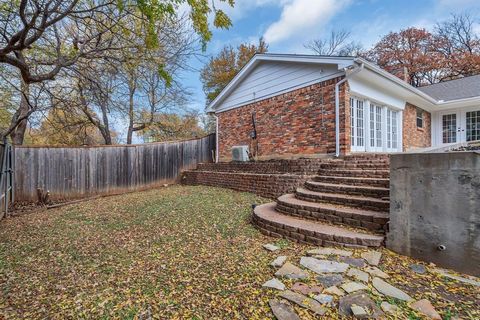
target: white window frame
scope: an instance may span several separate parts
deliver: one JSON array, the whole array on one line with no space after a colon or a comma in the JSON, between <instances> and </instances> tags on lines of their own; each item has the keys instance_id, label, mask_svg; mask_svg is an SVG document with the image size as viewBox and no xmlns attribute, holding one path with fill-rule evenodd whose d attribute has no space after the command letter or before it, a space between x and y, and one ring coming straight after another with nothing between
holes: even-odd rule
<instances>
[{"instance_id":1,"label":"white window frame","mask_svg":"<svg viewBox=\"0 0 480 320\"><path fill-rule=\"evenodd\" d=\"M358 145L358 141L357 114L353 115L352 112L357 110L350 105L350 116L351 134L350 138L351 148L351 152L379 152L383 153L394 152L401 152L403 149L403 141L402 137L403 133L403 110L397 109L366 97L351 95L350 100L357 104L357 101L363 101L363 122L364 126L363 131L364 136L363 145ZM393 127L396 127L396 143L392 143L392 133ZM371 120L372 109L374 114L373 129ZM388 146L388 139L390 136L390 146ZM390 118L387 124L387 118L390 113ZM395 119L391 116L395 112ZM379 123L377 115L381 118ZM372 139L374 139L374 145L372 145Z\"/></svg>"},{"instance_id":2,"label":"white window frame","mask_svg":"<svg viewBox=\"0 0 480 320\"><path fill-rule=\"evenodd\" d=\"M368 138L367 132L366 117L368 108L368 104L365 100L351 95L350 100L350 147L352 152L366 152L367 137ZM361 106L362 113L358 112L360 111L359 107ZM362 127L358 127L358 124L362 124Z\"/></svg>"}]
</instances>

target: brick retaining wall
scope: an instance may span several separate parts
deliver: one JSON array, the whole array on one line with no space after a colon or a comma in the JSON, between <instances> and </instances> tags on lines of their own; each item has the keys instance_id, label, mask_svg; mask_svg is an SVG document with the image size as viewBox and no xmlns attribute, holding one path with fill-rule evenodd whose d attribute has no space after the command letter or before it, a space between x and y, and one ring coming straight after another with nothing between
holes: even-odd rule
<instances>
[{"instance_id":1,"label":"brick retaining wall","mask_svg":"<svg viewBox=\"0 0 480 320\"><path fill-rule=\"evenodd\" d=\"M294 192L296 188L302 185L307 180L312 178L312 175L303 175L272 173L263 174L248 172L231 172L209 171L203 171L197 170L195 171L185 171L182 175L182 183L190 185L203 185L227 188L239 191L250 192L266 198L275 199L283 194Z\"/></svg>"},{"instance_id":2,"label":"brick retaining wall","mask_svg":"<svg viewBox=\"0 0 480 320\"><path fill-rule=\"evenodd\" d=\"M199 163L196 170L204 171L227 172L259 173L263 174L268 173L283 173L307 175L313 175L317 173L321 166L328 159L298 159L294 160L274 160L254 162L233 162L211 163Z\"/></svg>"}]
</instances>

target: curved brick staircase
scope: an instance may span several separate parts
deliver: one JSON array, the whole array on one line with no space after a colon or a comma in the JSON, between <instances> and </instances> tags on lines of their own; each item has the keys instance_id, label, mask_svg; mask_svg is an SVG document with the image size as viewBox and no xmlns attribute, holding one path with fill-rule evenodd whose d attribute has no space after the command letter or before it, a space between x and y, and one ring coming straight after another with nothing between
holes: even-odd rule
<instances>
[{"instance_id":1,"label":"curved brick staircase","mask_svg":"<svg viewBox=\"0 0 480 320\"><path fill-rule=\"evenodd\" d=\"M327 246L366 247L378 247L383 245L385 232L387 228L389 207L389 159L387 155L354 155L339 159L334 159L321 163L318 175L304 183L303 187L298 187L294 193L282 195L274 202L258 206L254 209L253 222L262 233L271 236L287 238L297 241Z\"/></svg>"}]
</instances>

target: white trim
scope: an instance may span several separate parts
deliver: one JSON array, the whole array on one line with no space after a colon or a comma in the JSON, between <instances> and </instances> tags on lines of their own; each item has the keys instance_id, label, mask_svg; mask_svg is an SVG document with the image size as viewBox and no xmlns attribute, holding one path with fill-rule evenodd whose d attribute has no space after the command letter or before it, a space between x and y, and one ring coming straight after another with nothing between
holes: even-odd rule
<instances>
[{"instance_id":1,"label":"white trim","mask_svg":"<svg viewBox=\"0 0 480 320\"><path fill-rule=\"evenodd\" d=\"M390 81L383 83L387 86L391 86L391 90L395 91L399 91L399 86L403 89L412 94L411 99L405 99L414 101L409 101L427 111L432 112L460 107L468 106L472 104L480 104L480 96L447 101L437 100L409 84L372 63L362 58L344 57L335 57L312 55L271 54L256 54L240 71L224 89L209 105L206 110L208 112L218 112L227 110L215 110L219 105L237 85L241 81L251 72L256 65L263 61L292 62L301 63L324 64L332 64L337 65L339 70L346 68L355 64L364 64L366 69ZM239 107L246 104L241 104L228 108L231 109ZM289 89L294 90L302 86L300 85ZM286 92L285 89L282 93Z\"/></svg>"},{"instance_id":2,"label":"white trim","mask_svg":"<svg viewBox=\"0 0 480 320\"><path fill-rule=\"evenodd\" d=\"M218 163L219 161L219 120L217 115L214 115L216 120L216 142L215 159L215 163Z\"/></svg>"},{"instance_id":3,"label":"white trim","mask_svg":"<svg viewBox=\"0 0 480 320\"><path fill-rule=\"evenodd\" d=\"M348 66L352 65L354 61L354 57L335 57L312 55L300 55L278 54L255 54L252 58L237 74L215 99L209 104L206 110L208 112L217 112L216 108L235 87L240 82L245 78L256 65L262 61L273 61L290 62L303 63L326 64L333 64L338 65L338 69L340 70Z\"/></svg>"},{"instance_id":4,"label":"white trim","mask_svg":"<svg viewBox=\"0 0 480 320\"><path fill-rule=\"evenodd\" d=\"M450 145L453 143L443 143L443 121L442 116L448 114L456 114L457 118L457 138L455 143L466 143L466 113L473 111L480 111L480 104L476 106L471 106L467 108L459 108L443 110L431 114L432 122L432 137L432 147L441 147Z\"/></svg>"},{"instance_id":5,"label":"white trim","mask_svg":"<svg viewBox=\"0 0 480 320\"><path fill-rule=\"evenodd\" d=\"M293 91L306 87L322 82L330 80L344 75L346 73L342 71L331 75L315 79L315 80L304 83L275 92L268 94L264 96L256 97L228 107L222 108L215 110L216 114L220 113L245 106L255 102L268 99L272 97L284 94Z\"/></svg>"}]
</instances>

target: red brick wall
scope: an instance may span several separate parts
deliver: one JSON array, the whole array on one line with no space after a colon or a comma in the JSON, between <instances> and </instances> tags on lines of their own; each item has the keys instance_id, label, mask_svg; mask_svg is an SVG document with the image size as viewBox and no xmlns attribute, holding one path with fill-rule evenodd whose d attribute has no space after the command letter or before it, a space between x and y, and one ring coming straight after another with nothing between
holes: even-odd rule
<instances>
[{"instance_id":1,"label":"red brick wall","mask_svg":"<svg viewBox=\"0 0 480 320\"><path fill-rule=\"evenodd\" d=\"M250 134L253 129L251 117L253 111L256 117L258 159L284 158L335 153L335 85L342 77L330 80L299 89L257 102L238 108L219 113L219 155L220 161L231 161L231 147L237 145L249 145L251 150L255 147L250 138ZM345 124L348 123L345 112L346 92L345 85L342 85L340 93L340 128L341 134L340 139L343 152L349 149L345 144Z\"/></svg>"},{"instance_id":2,"label":"red brick wall","mask_svg":"<svg viewBox=\"0 0 480 320\"><path fill-rule=\"evenodd\" d=\"M423 128L418 128L417 125L416 113L417 107L407 102L404 112L403 110L403 147L404 151L406 150L418 148L429 147L431 146L431 114L424 110L423 113Z\"/></svg>"},{"instance_id":3,"label":"red brick wall","mask_svg":"<svg viewBox=\"0 0 480 320\"><path fill-rule=\"evenodd\" d=\"M313 177L312 175L280 174L269 173L267 174L232 172L198 171L185 171L182 176L182 183L189 185L203 185L226 188L246 192L251 192L255 194L266 198L275 199L280 196L287 193L291 193L295 191L297 187L302 186L305 182Z\"/></svg>"}]
</instances>

